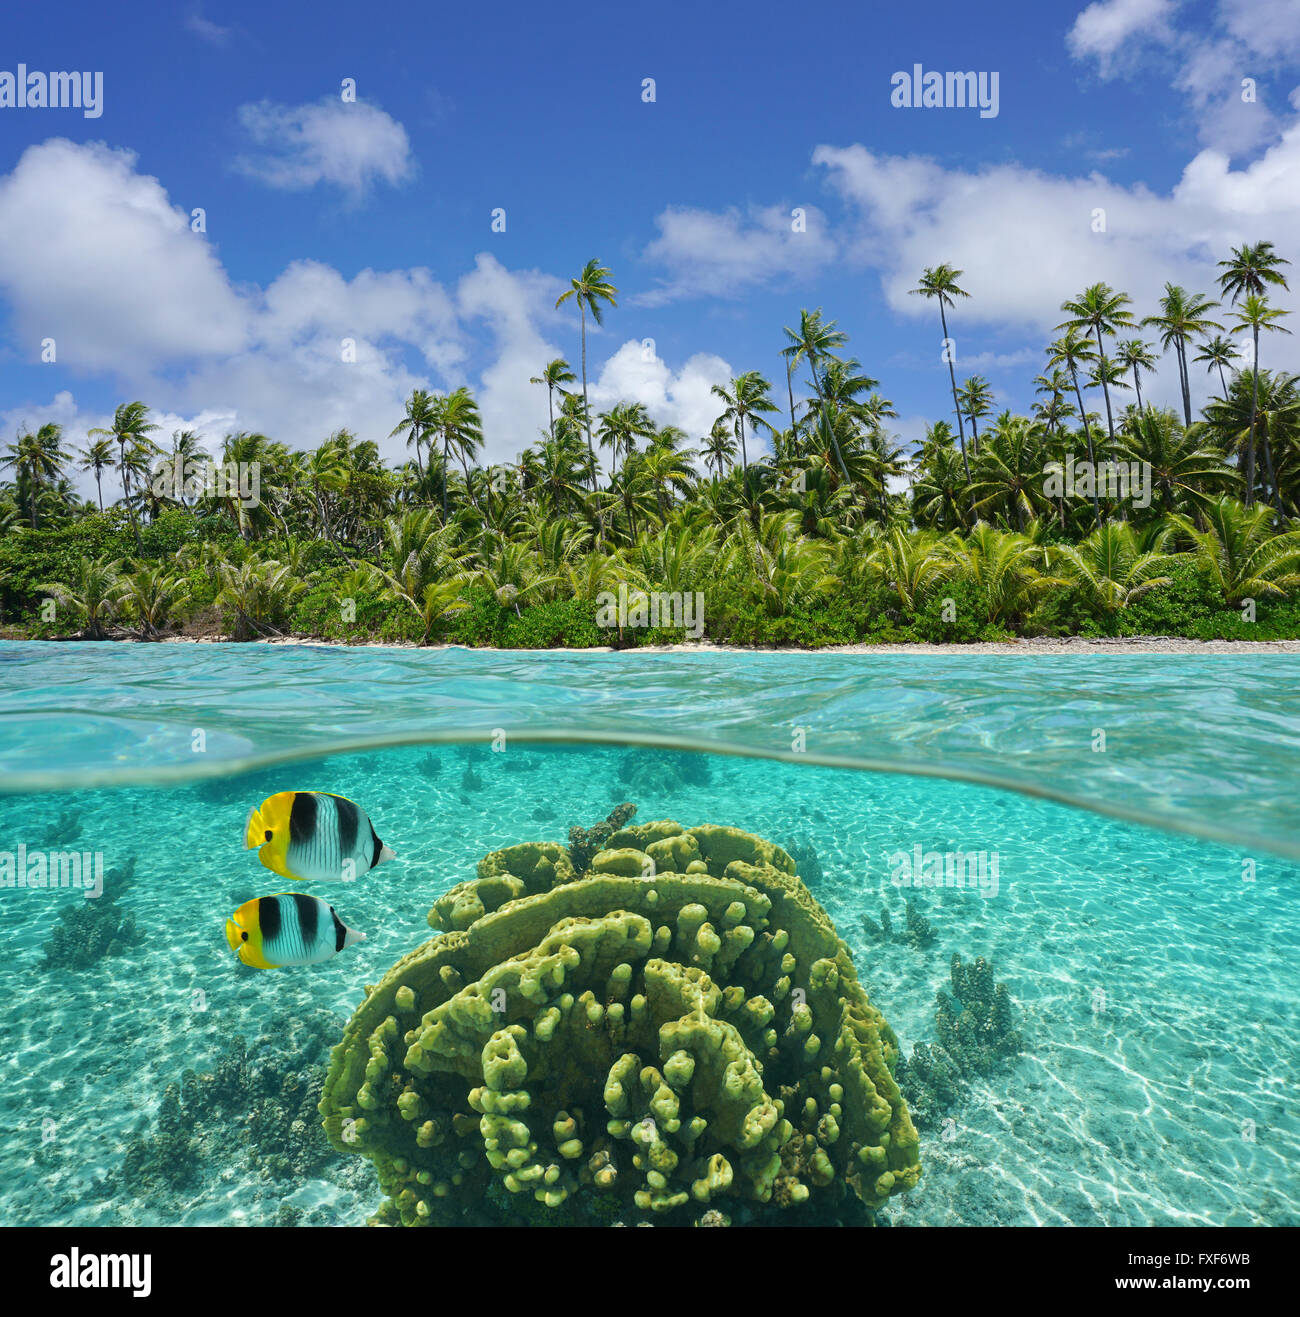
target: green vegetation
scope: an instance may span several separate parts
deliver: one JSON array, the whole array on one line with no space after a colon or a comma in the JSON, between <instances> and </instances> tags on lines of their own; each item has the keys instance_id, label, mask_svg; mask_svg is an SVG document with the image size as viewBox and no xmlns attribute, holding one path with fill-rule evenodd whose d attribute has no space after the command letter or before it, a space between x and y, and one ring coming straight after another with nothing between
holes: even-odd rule
<instances>
[{"instance_id":1,"label":"green vegetation","mask_svg":"<svg viewBox=\"0 0 1300 1317\"><path fill-rule=\"evenodd\" d=\"M702 638L721 643L816 646L861 642L964 642L1030 636L1164 634L1211 640L1300 637L1300 379L1257 362L1288 314L1266 301L1288 263L1263 241L1220 261L1221 311L1239 338L1225 338L1216 300L1169 284L1156 313L1139 320L1127 294L1098 283L1065 302L1031 415L995 414L996 396L979 375L959 382L950 353L943 355L955 423L937 419L910 456L888 434L894 407L847 349L847 336L817 308L784 330L785 399L758 369L714 387L720 416L703 437L656 425L642 404L622 402L593 415L586 397L585 323L617 306L609 270L591 260L561 299L579 308L580 370L557 358L530 381L547 389L548 428L510 464L478 465L485 435L472 392L414 391L391 434L405 437L411 460L389 467L374 444L340 430L306 453L247 431L224 436L214 460L190 430L161 446L144 402L124 402L82 453L69 453L58 426L49 423L0 450L0 614L10 636L157 639L179 631L241 640L288 634L336 640L521 647L632 645ZM1138 336L1149 327L1176 361L1182 415L1142 400L1156 366L1155 346ZM963 272L942 264L924 272L915 293L937 303L945 343ZM1220 388L1194 420L1188 370L1200 363ZM649 598L700 598L698 625L678 608L643 609ZM94 473L96 499L79 500L67 472ZM796 399L794 378L805 371L811 397Z\"/></svg>"}]
</instances>

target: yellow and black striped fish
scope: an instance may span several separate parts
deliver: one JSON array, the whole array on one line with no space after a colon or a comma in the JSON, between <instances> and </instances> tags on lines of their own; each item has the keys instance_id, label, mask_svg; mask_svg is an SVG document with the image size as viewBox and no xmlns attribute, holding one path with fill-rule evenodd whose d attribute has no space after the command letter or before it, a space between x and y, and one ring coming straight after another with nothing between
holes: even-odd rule
<instances>
[{"instance_id":1,"label":"yellow and black striped fish","mask_svg":"<svg viewBox=\"0 0 1300 1317\"><path fill-rule=\"evenodd\" d=\"M365 934L345 927L333 907L318 898L299 893L283 893L276 895L254 898L242 904L226 922L226 937L231 948L245 965L260 968L275 968L319 963L331 958L344 948L365 939Z\"/></svg>"},{"instance_id":2,"label":"yellow and black striped fish","mask_svg":"<svg viewBox=\"0 0 1300 1317\"><path fill-rule=\"evenodd\" d=\"M386 860L395 858L394 853L380 841L367 814L351 800L330 793L293 791L274 794L249 813L245 830L245 847L258 849L261 863L273 872L294 881L341 880L355 879Z\"/></svg>"}]
</instances>

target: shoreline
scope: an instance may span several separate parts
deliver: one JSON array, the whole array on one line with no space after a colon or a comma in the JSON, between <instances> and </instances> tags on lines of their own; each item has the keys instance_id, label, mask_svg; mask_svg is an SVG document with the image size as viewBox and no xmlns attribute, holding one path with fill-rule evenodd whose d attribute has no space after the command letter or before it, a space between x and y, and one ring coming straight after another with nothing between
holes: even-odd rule
<instances>
[{"instance_id":1,"label":"shoreline","mask_svg":"<svg viewBox=\"0 0 1300 1317\"><path fill-rule=\"evenodd\" d=\"M1248 641L1208 640L1163 636L1022 638L1004 642L857 644L819 647L722 645L706 641L622 648L611 646L516 649L503 647L442 644L423 646L400 642L344 641L296 636L272 637L237 642L217 635L195 636L176 635L154 640L123 637L89 643L161 644L324 647L338 649L383 649L435 653L450 651L535 655L560 653L571 654L761 654L923 656L999 655L1010 656L1039 656L1085 654L1132 654L1237 655L1265 653L1300 654L1300 639ZM4 639L57 645L64 639L40 641L29 637L0 637Z\"/></svg>"}]
</instances>

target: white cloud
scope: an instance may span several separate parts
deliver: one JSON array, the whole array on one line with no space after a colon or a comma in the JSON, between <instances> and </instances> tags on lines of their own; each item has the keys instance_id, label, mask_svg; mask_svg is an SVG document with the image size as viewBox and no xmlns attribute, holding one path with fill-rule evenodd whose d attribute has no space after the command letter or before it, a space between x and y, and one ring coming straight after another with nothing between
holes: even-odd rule
<instances>
[{"instance_id":1,"label":"white cloud","mask_svg":"<svg viewBox=\"0 0 1300 1317\"><path fill-rule=\"evenodd\" d=\"M296 447L313 446L339 427L376 442L390 461L405 457L402 440L388 437L412 388L447 389L466 382L474 388L484 417L487 461L513 459L546 425L546 390L528 383L553 356L576 358L577 318L553 306L564 281L538 271L511 271L487 253L449 290L424 269L362 270L350 279L321 261L295 260L264 288L234 284L203 236L195 234L157 180L137 173L132 153L56 139L28 149L9 176L0 176L0 279L26 360L36 360L44 337L56 338L59 366L81 374L109 376L118 400L141 398L151 404L164 443L174 429L196 429L214 449L228 430L256 430ZM644 400L660 422L682 425L694 439L707 431L717 410L708 385L729 378L729 366L715 357L694 356L676 373L656 356L643 374L630 373L627 349L605 363L598 335L588 335L594 404L603 408L622 396ZM58 421L71 444L81 446L88 428L107 425L111 415L90 414L64 389L47 401L11 408L3 422L9 427ZM344 339L351 340L356 360L344 361Z\"/></svg>"},{"instance_id":2,"label":"white cloud","mask_svg":"<svg viewBox=\"0 0 1300 1317\"><path fill-rule=\"evenodd\" d=\"M805 205L801 222L793 215L794 207L752 207L744 214L732 207L720 213L670 206L655 219L661 234L648 245L643 256L665 267L669 275L659 288L633 299L633 305L654 306L685 297L732 296L758 284L787 277L802 278L814 273L834 257L835 244L822 213L816 207Z\"/></svg>"},{"instance_id":3,"label":"white cloud","mask_svg":"<svg viewBox=\"0 0 1300 1317\"><path fill-rule=\"evenodd\" d=\"M394 186L411 176L414 167L406 129L382 110L365 102L344 102L341 97L327 96L318 102L292 107L265 101L239 107L239 120L260 150L241 156L235 163L241 171L276 188L302 191L325 181L359 197L376 179Z\"/></svg>"},{"instance_id":4,"label":"white cloud","mask_svg":"<svg viewBox=\"0 0 1300 1317\"><path fill-rule=\"evenodd\" d=\"M514 460L525 447L535 442L548 423L546 388L528 383L551 360L564 354L535 324L551 310L564 285L560 279L537 272L511 273L493 255L479 254L475 270L461 278L457 290L457 305L462 317L486 321L497 344L495 361L483 371L477 392L486 443L481 460L491 463Z\"/></svg>"},{"instance_id":5,"label":"white cloud","mask_svg":"<svg viewBox=\"0 0 1300 1317\"><path fill-rule=\"evenodd\" d=\"M233 28L223 27L204 16L200 6L194 5L187 13L185 20L185 28L207 42L219 47L227 44L233 34Z\"/></svg>"},{"instance_id":6,"label":"white cloud","mask_svg":"<svg viewBox=\"0 0 1300 1317\"><path fill-rule=\"evenodd\" d=\"M675 373L652 347L645 347L640 340L628 340L605 362L598 375L589 382L589 397L594 411L605 410L618 401L641 402L659 425L676 425L686 432L691 447L706 435L723 409L721 401L709 392L713 384L725 384L733 377L730 365L720 357L707 353L694 354ZM751 444L749 456L754 457L759 448Z\"/></svg>"},{"instance_id":7,"label":"white cloud","mask_svg":"<svg viewBox=\"0 0 1300 1317\"><path fill-rule=\"evenodd\" d=\"M1076 57L1095 56L1102 62L1103 74L1108 73L1114 56L1123 48L1144 37L1167 38L1170 34L1169 21L1177 8L1178 0L1096 0L1078 15L1067 37L1067 46Z\"/></svg>"},{"instance_id":8,"label":"white cloud","mask_svg":"<svg viewBox=\"0 0 1300 1317\"><path fill-rule=\"evenodd\" d=\"M1172 87L1186 94L1203 145L1241 156L1276 140L1284 125L1267 103L1267 75L1284 72L1287 62L1300 54L1300 5L1294 0L1218 0L1208 17L1179 8L1179 0L1099 0L1081 13L1067 37L1067 45L1076 59L1096 59L1099 74L1106 79L1120 72L1145 76L1150 67L1168 76ZM1251 99L1243 99L1245 78L1255 81Z\"/></svg>"},{"instance_id":9,"label":"white cloud","mask_svg":"<svg viewBox=\"0 0 1300 1317\"><path fill-rule=\"evenodd\" d=\"M977 171L949 169L924 158L877 156L863 147L818 147L813 161L826 167L836 188L859 210L860 224L854 246L858 258L880 269L888 304L900 312L933 317L934 306L909 294L923 268L944 260L965 271L962 283L973 298L960 304L953 328L960 350L964 327L974 322L995 322L1047 332L1061 319L1058 304L1088 285L1102 280L1131 294L1140 315L1151 313L1167 279L1210 292L1217 274L1214 264L1234 245L1267 237L1279 241L1300 230L1300 126L1297 122L1280 141L1246 169L1233 170L1224 154L1206 150L1195 156L1170 194L1115 183L1098 174L1081 177L1051 175L1017 165L1000 165ZM1093 214L1105 211L1106 233L1093 232Z\"/></svg>"},{"instance_id":10,"label":"white cloud","mask_svg":"<svg viewBox=\"0 0 1300 1317\"><path fill-rule=\"evenodd\" d=\"M80 146L62 138L27 149L10 175L0 177L0 283L12 306L19 340L33 357L45 337L55 338L58 361L75 369L134 373L168 363L239 349L248 335L248 313L204 236L191 232L188 214L171 204L157 179L135 172L135 153L95 143Z\"/></svg>"}]
</instances>

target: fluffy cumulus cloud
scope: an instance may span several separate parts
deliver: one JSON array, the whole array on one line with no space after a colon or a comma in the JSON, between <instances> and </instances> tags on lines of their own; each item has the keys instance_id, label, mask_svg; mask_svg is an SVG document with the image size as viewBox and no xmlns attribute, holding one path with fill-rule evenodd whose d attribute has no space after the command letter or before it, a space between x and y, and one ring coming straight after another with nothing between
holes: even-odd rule
<instances>
[{"instance_id":1,"label":"fluffy cumulus cloud","mask_svg":"<svg viewBox=\"0 0 1300 1317\"><path fill-rule=\"evenodd\" d=\"M628 340L605 362L598 375L589 382L589 397L594 410L604 410L619 401L641 402L658 425L674 425L684 430L692 445L708 434L722 407L719 399L710 392L714 384L725 384L733 377L730 365L720 357L706 353L694 354L676 372L659 356L652 340Z\"/></svg>"},{"instance_id":2,"label":"fluffy cumulus cloud","mask_svg":"<svg viewBox=\"0 0 1300 1317\"><path fill-rule=\"evenodd\" d=\"M328 96L319 101L294 107L266 101L241 106L238 118L256 148L240 156L235 164L242 172L273 187L289 190L304 190L325 182L358 197L378 180L394 186L412 175L414 167L406 128L378 107L361 101L345 102L340 97Z\"/></svg>"},{"instance_id":3,"label":"fluffy cumulus cloud","mask_svg":"<svg viewBox=\"0 0 1300 1317\"><path fill-rule=\"evenodd\" d=\"M257 430L298 447L312 446L340 427L377 442L390 460L404 456L403 440L388 436L412 388L474 387L483 414L488 462L512 459L547 425L546 390L528 382L551 357L575 356L576 323L570 308L554 309L564 281L538 271L511 270L486 253L453 285L438 283L427 269L363 270L349 278L321 261L295 260L264 288L232 281L204 235L191 232L187 214L171 204L159 180L139 173L132 153L56 139L27 149L10 175L0 177L0 287L23 359L37 360L42 338L55 338L59 367L81 378L108 379L117 397L150 401L164 441L177 429L196 429L214 445L230 430ZM643 364L641 343L620 350L606 363L610 346L599 330L588 337L593 403L602 408L623 397L645 401L659 422L681 425L694 438L706 432L717 410L708 387L730 377L727 363L696 356L675 372L654 354ZM25 401L0 417L5 432L54 420L77 446L112 417L79 405L73 391L61 387L51 398ZM89 496L94 481L81 476L79 485Z\"/></svg>"},{"instance_id":4,"label":"fluffy cumulus cloud","mask_svg":"<svg viewBox=\"0 0 1300 1317\"><path fill-rule=\"evenodd\" d=\"M25 151L11 174L0 178L0 280L11 306L18 338L34 355L41 339L54 338L58 360L79 369L137 373L154 365L236 351L248 340L249 313L204 237L191 232L189 215L171 203L158 179L137 172L133 152L54 139Z\"/></svg>"},{"instance_id":5,"label":"fluffy cumulus cloud","mask_svg":"<svg viewBox=\"0 0 1300 1317\"><path fill-rule=\"evenodd\" d=\"M495 342L495 360L483 371L477 392L485 435L484 462L492 463L512 460L544 431L549 421L545 386L529 384L546 362L565 354L538 324L553 318L554 304L564 285L560 279L537 272L510 272L492 255L480 254L475 269L460 280L456 293L457 310L466 321L484 324Z\"/></svg>"},{"instance_id":6,"label":"fluffy cumulus cloud","mask_svg":"<svg viewBox=\"0 0 1300 1317\"><path fill-rule=\"evenodd\" d=\"M633 300L637 305L654 306L685 297L729 296L745 292L755 284L786 278L796 279L812 275L834 257L835 244L823 214L816 207L752 206L746 213L733 208L722 212L670 207L655 219L660 235L650 243L643 255L667 272L659 287Z\"/></svg>"},{"instance_id":7,"label":"fluffy cumulus cloud","mask_svg":"<svg viewBox=\"0 0 1300 1317\"><path fill-rule=\"evenodd\" d=\"M1077 177L1051 175L1012 164L977 170L949 169L923 158L878 156L862 146L818 148L814 157L858 214L853 252L880 270L888 303L897 311L931 315L934 308L909 294L923 268L943 258L966 272L962 282L973 298L961 308L962 321L1005 322L1044 332L1059 319L1055 307L1087 285L1102 280L1129 292L1139 307L1153 309L1167 279L1207 290L1213 287L1216 261L1234 244L1296 232L1300 226L1300 123L1295 123L1274 146L1244 169L1233 169L1226 155L1209 149L1196 155L1168 195L1113 182L1099 174ZM1105 233L1094 231L1097 212L1104 212Z\"/></svg>"}]
</instances>

